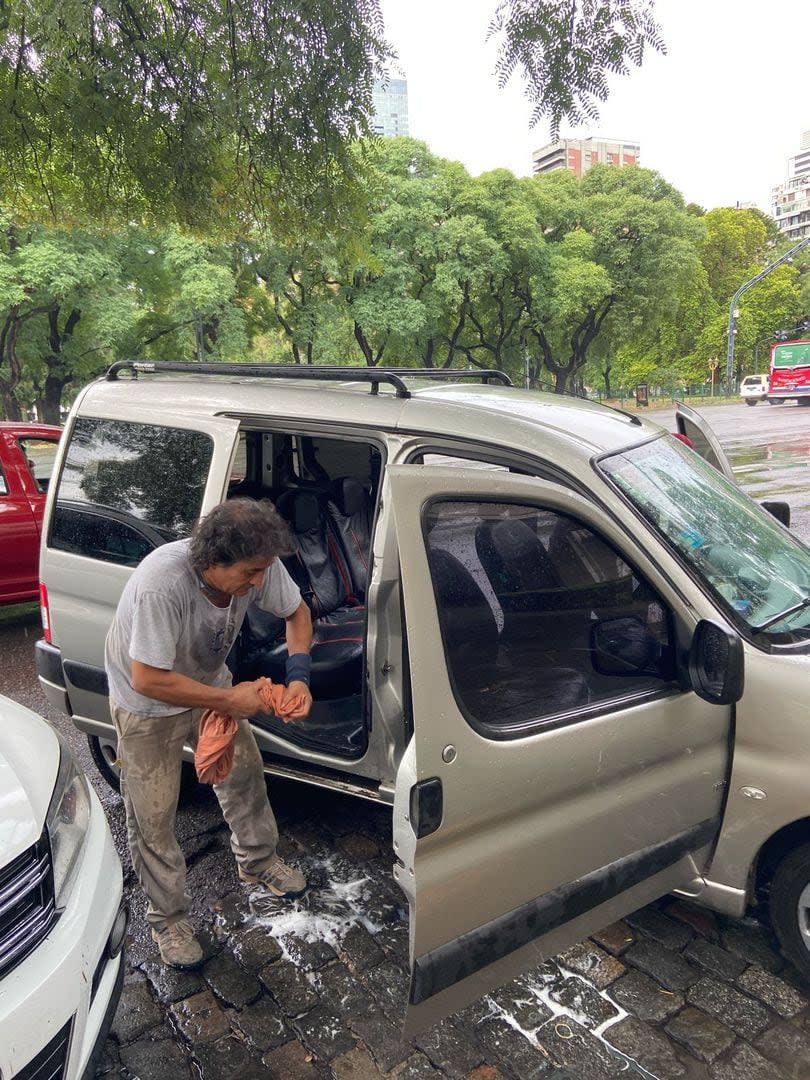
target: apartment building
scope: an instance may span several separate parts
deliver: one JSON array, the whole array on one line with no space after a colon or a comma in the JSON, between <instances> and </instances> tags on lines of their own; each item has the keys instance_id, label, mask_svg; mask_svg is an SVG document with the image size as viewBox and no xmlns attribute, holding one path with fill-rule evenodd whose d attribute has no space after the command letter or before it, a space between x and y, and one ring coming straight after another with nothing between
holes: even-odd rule
<instances>
[{"instance_id":1,"label":"apartment building","mask_svg":"<svg viewBox=\"0 0 810 1080\"><path fill-rule=\"evenodd\" d=\"M598 164L621 166L640 164L640 145L636 142L624 140L602 139L589 137L584 139L563 138L548 144L533 153L533 172L537 174L549 172L559 169L569 169L578 177L582 177L593 165Z\"/></svg>"}]
</instances>

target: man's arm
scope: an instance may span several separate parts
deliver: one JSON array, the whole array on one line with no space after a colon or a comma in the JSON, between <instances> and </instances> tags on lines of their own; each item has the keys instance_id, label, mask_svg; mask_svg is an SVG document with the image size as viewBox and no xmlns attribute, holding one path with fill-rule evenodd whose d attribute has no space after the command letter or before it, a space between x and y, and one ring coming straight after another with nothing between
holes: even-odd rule
<instances>
[{"instance_id":1,"label":"man's arm","mask_svg":"<svg viewBox=\"0 0 810 1080\"><path fill-rule=\"evenodd\" d=\"M289 658L300 653L308 656L312 645L312 624L310 612L306 603L302 600L299 606L293 614L286 619L286 638ZM299 695L304 698L304 703L301 708L290 714L286 719L295 720L304 718L309 714L312 704L312 697L308 683L301 680L293 680L288 683L283 699L284 702Z\"/></svg>"},{"instance_id":2,"label":"man's arm","mask_svg":"<svg viewBox=\"0 0 810 1080\"><path fill-rule=\"evenodd\" d=\"M131 685L136 692L150 698L187 709L194 708L209 708L236 718L248 717L267 711L257 693L263 680L243 682L231 687L211 687L174 671L153 667L136 660L131 660Z\"/></svg>"}]
</instances>

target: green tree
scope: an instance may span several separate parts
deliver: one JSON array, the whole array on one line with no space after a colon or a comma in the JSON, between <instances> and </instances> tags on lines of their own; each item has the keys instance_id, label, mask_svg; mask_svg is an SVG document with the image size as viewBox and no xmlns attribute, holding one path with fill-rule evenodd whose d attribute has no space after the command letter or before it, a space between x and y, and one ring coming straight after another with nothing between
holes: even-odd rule
<instances>
[{"instance_id":1,"label":"green tree","mask_svg":"<svg viewBox=\"0 0 810 1080\"><path fill-rule=\"evenodd\" d=\"M18 419L34 404L40 416L56 424L65 395L117 359L133 357L232 359L246 354L250 328L240 271L244 254L239 246L205 243L173 229L158 234L136 229L111 232L15 225L7 216L0 222L0 398L6 416Z\"/></svg>"},{"instance_id":2,"label":"green tree","mask_svg":"<svg viewBox=\"0 0 810 1080\"><path fill-rule=\"evenodd\" d=\"M122 347L125 355L155 358L213 360L234 358L244 354L249 345L249 327L245 307L243 267L248 254L242 244L213 243L171 227L161 232L131 230L125 250L123 272L138 299L138 317Z\"/></svg>"},{"instance_id":3,"label":"green tree","mask_svg":"<svg viewBox=\"0 0 810 1080\"><path fill-rule=\"evenodd\" d=\"M768 232L763 215L758 211L743 209L719 208L707 212L703 217L706 232L701 251L701 258L707 273L712 294L719 303L727 303L738 287L748 280L771 259L767 258Z\"/></svg>"},{"instance_id":4,"label":"green tree","mask_svg":"<svg viewBox=\"0 0 810 1080\"><path fill-rule=\"evenodd\" d=\"M423 143L407 139L385 140L374 155L375 171L370 184L368 248L359 261L347 267L341 276L341 295L350 310L355 338L366 363L379 363L383 356L392 357L394 362L430 367L450 366L456 356L469 313L468 299L471 282L482 278L500 256L498 245L463 201L472 181L461 165L434 157Z\"/></svg>"},{"instance_id":5,"label":"green tree","mask_svg":"<svg viewBox=\"0 0 810 1080\"><path fill-rule=\"evenodd\" d=\"M527 97L534 106L532 124L547 116L551 122L552 136L556 138L562 119L574 124L598 120L598 103L606 101L609 91L608 76L628 73L630 64L640 67L646 47L665 53L658 26L654 20L652 0L502 0L497 7L489 32L501 43L497 71L501 86L509 80L518 68L525 79Z\"/></svg>"},{"instance_id":6,"label":"green tree","mask_svg":"<svg viewBox=\"0 0 810 1080\"><path fill-rule=\"evenodd\" d=\"M63 221L77 212L115 220L172 220L197 227L224 223L230 230L282 221L291 208L315 209L324 220L354 171L349 144L367 130L372 83L390 54L384 40L378 0L206 0L193 5L141 0L100 5L86 0L17 0L0 4L0 196L17 213Z\"/></svg>"},{"instance_id":7,"label":"green tree","mask_svg":"<svg viewBox=\"0 0 810 1080\"><path fill-rule=\"evenodd\" d=\"M393 54L385 42L379 0L205 0L193 5L144 0L118 0L102 5L86 0L2 0L0 10L0 198L19 216L63 222L81 214L115 221L174 221L199 228L217 225L235 232L269 227L293 229L304 219L315 233L344 216L358 172L352 144L368 131L373 79L383 73ZM500 45L496 73L503 84L519 69L535 107L533 122L548 115L555 133L561 120L593 119L608 94L608 77L641 63L645 48L664 49L649 0L499 0L489 31Z\"/></svg>"},{"instance_id":8,"label":"green tree","mask_svg":"<svg viewBox=\"0 0 810 1080\"><path fill-rule=\"evenodd\" d=\"M547 286L544 309L528 323L527 331L544 366L553 375L558 392L572 386L589 360L594 346L604 355L603 341L610 341L614 349L643 335L656 336L666 315L676 318L679 294L699 267L696 247L701 231L699 222L685 211L682 196L656 173L636 167L617 169L594 167L581 182L569 174L532 178L543 196L544 208L541 223L549 248L552 276Z\"/></svg>"},{"instance_id":9,"label":"green tree","mask_svg":"<svg viewBox=\"0 0 810 1080\"><path fill-rule=\"evenodd\" d=\"M764 367L768 344L773 338L774 331L784 326L793 327L802 312L798 268L783 263L740 298L736 322L734 378L740 379L743 375ZM705 370L709 358L718 357L724 373L728 336L728 306L729 296L715 317L707 321L697 338L692 354L687 360L695 371Z\"/></svg>"},{"instance_id":10,"label":"green tree","mask_svg":"<svg viewBox=\"0 0 810 1080\"><path fill-rule=\"evenodd\" d=\"M21 419L24 407L35 402L44 418L57 423L63 389L75 376L85 377L105 359L124 327L136 316L133 301L126 293L121 282L118 239L79 230L50 229L37 224L21 228L6 216L0 223L0 394L5 414L10 418Z\"/></svg>"}]
</instances>

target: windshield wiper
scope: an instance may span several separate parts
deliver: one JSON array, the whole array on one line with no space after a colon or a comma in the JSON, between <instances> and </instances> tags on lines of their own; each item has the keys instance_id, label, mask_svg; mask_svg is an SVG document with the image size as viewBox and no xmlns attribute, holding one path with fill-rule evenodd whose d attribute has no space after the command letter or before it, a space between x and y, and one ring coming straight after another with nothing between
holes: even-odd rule
<instances>
[{"instance_id":1,"label":"windshield wiper","mask_svg":"<svg viewBox=\"0 0 810 1080\"><path fill-rule=\"evenodd\" d=\"M778 622L792 614L802 610L810 606L810 595L802 600L770 618L761 624L751 627L752 633L758 633L762 632Z\"/></svg>"}]
</instances>

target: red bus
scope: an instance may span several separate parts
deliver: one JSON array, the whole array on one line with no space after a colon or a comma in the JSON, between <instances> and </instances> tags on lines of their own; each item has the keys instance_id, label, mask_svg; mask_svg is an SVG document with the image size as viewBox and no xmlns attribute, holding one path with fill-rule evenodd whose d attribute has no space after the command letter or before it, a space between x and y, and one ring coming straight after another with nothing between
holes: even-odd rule
<instances>
[{"instance_id":1,"label":"red bus","mask_svg":"<svg viewBox=\"0 0 810 1080\"><path fill-rule=\"evenodd\" d=\"M768 402L773 405L781 404L788 400L795 400L800 405L810 405L810 340L798 340L772 345L770 371L769 375Z\"/></svg>"}]
</instances>

